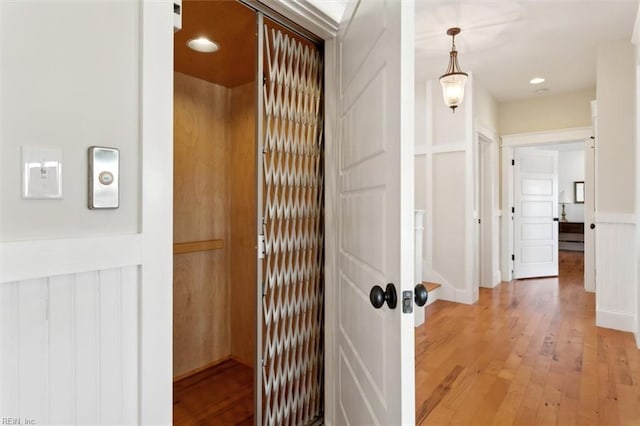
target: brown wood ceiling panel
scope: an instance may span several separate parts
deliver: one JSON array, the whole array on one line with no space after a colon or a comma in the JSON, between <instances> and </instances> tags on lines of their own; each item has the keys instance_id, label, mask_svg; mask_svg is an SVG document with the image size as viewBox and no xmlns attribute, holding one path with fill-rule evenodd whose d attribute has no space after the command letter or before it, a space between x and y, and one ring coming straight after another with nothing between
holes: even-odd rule
<instances>
[{"instance_id":1,"label":"brown wood ceiling panel","mask_svg":"<svg viewBox=\"0 0 640 426\"><path fill-rule=\"evenodd\" d=\"M256 12L236 1L226 0L192 1L186 0L183 3L183 28L174 34L174 70L204 80L227 87L234 87L255 80L257 34ZM216 53L202 53L191 50L186 44L189 39L205 36L219 44L220 48Z\"/></svg>"}]
</instances>

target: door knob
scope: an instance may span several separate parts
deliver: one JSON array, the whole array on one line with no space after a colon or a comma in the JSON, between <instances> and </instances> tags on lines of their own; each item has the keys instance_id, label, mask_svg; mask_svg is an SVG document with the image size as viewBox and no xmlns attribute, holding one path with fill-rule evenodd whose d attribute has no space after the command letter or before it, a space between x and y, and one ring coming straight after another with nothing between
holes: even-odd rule
<instances>
[{"instance_id":1,"label":"door knob","mask_svg":"<svg viewBox=\"0 0 640 426\"><path fill-rule=\"evenodd\" d=\"M592 230L596 228L594 227L596 227L594 223L591 223L590 225L590 229L592 229Z\"/></svg>"},{"instance_id":2,"label":"door knob","mask_svg":"<svg viewBox=\"0 0 640 426\"><path fill-rule=\"evenodd\" d=\"M371 289L370 294L370 301L374 308L378 309L382 307L385 301L390 309L395 309L397 305L397 294L393 283L388 283L386 286L386 290L383 290L380 286L376 285Z\"/></svg>"},{"instance_id":3,"label":"door knob","mask_svg":"<svg viewBox=\"0 0 640 426\"><path fill-rule=\"evenodd\" d=\"M414 291L414 300L416 305L420 307L424 306L428 300L428 292L424 285L420 283L415 286Z\"/></svg>"}]
</instances>

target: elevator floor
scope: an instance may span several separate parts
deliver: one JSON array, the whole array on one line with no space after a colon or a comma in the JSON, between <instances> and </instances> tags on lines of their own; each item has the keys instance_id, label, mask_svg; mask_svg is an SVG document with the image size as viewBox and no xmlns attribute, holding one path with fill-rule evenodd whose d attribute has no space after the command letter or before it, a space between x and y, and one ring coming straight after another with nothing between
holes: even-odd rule
<instances>
[{"instance_id":1,"label":"elevator floor","mask_svg":"<svg viewBox=\"0 0 640 426\"><path fill-rule=\"evenodd\" d=\"M246 366L233 360L227 360L217 365L178 381L174 383L173 406L174 425L253 425L253 370Z\"/></svg>"}]
</instances>

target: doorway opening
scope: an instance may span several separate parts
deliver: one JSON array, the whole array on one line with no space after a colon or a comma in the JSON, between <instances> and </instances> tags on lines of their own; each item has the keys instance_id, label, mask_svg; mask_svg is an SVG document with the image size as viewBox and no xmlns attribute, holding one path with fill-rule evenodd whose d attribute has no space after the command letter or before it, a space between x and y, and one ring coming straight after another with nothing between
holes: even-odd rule
<instances>
[{"instance_id":1,"label":"doorway opening","mask_svg":"<svg viewBox=\"0 0 640 426\"><path fill-rule=\"evenodd\" d=\"M490 132L479 132L477 134L477 168L476 177L477 187L476 191L479 231L478 229L476 257L477 269L476 273L478 286L474 286L474 301L478 298L478 287L493 288L501 282L499 263L499 214L498 201L499 197L498 190L498 144L494 135L489 136Z\"/></svg>"},{"instance_id":2,"label":"doorway opening","mask_svg":"<svg viewBox=\"0 0 640 426\"><path fill-rule=\"evenodd\" d=\"M593 139L591 137L591 128L579 128L547 133L538 136L538 141L532 143L527 135L511 135L503 138L503 211L512 210L503 223L503 271L509 279L558 275L558 259L562 260L561 251L571 251L584 254L583 266L584 286L586 291L594 291L595 287L590 288L588 276L594 277L595 259L587 254L594 249L593 228L589 226L593 215L594 188L595 176ZM518 269L517 258L526 254L521 249L529 244L516 241L524 238L523 223L537 220L533 213L529 214L523 210L523 204L530 198L537 203L530 203L529 208L538 203L539 218L550 216L543 220L553 220L558 223L550 228L554 234L548 241L547 247L555 246L552 252L545 248L549 257L553 256L555 273L536 273L536 263L532 262L523 269ZM544 205L540 203L546 195L535 195L531 191L543 191L543 173L525 171L524 174L518 171L518 161L523 164L531 153L535 157L555 156L557 163L553 193ZM527 240L540 242L541 238L534 231L542 232L545 225L534 224L525 229ZM534 254L544 257L543 248L536 248L529 250ZM532 164L544 168L542 162L530 160L528 166ZM580 188L580 193L576 201L576 188ZM523 198L522 192L531 192ZM542 207L548 212L542 215ZM547 180L551 182L551 174ZM563 219L563 204L565 214Z\"/></svg>"},{"instance_id":3,"label":"doorway opening","mask_svg":"<svg viewBox=\"0 0 640 426\"><path fill-rule=\"evenodd\" d=\"M182 9L183 26L174 39L174 375L174 423L216 423L253 425L307 424L323 416L324 277L322 267L324 261L323 112L323 66L321 46L283 22L271 19L268 11L252 3L184 1ZM209 53L191 50L188 42L205 38L216 45Z\"/></svg>"},{"instance_id":4,"label":"doorway opening","mask_svg":"<svg viewBox=\"0 0 640 426\"><path fill-rule=\"evenodd\" d=\"M256 301L254 289L257 281L257 260L255 246L257 239L257 166L256 119L258 115L256 89L256 12L237 2L183 2L183 29L174 35L174 343L173 357L174 379L174 422L179 423L200 422L213 415L221 422L254 424L254 376L256 345ZM218 45L218 52L202 53L188 48L188 40L205 37Z\"/></svg>"}]
</instances>

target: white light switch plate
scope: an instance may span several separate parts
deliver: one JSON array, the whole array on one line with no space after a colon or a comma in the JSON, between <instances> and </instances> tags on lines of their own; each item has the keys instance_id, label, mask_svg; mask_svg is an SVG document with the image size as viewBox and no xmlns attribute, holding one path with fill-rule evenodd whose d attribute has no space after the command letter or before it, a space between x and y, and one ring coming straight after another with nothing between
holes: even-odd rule
<instances>
[{"instance_id":1,"label":"white light switch plate","mask_svg":"<svg viewBox=\"0 0 640 426\"><path fill-rule=\"evenodd\" d=\"M54 147L30 146L22 146L22 198L27 199L62 199L62 150Z\"/></svg>"}]
</instances>

